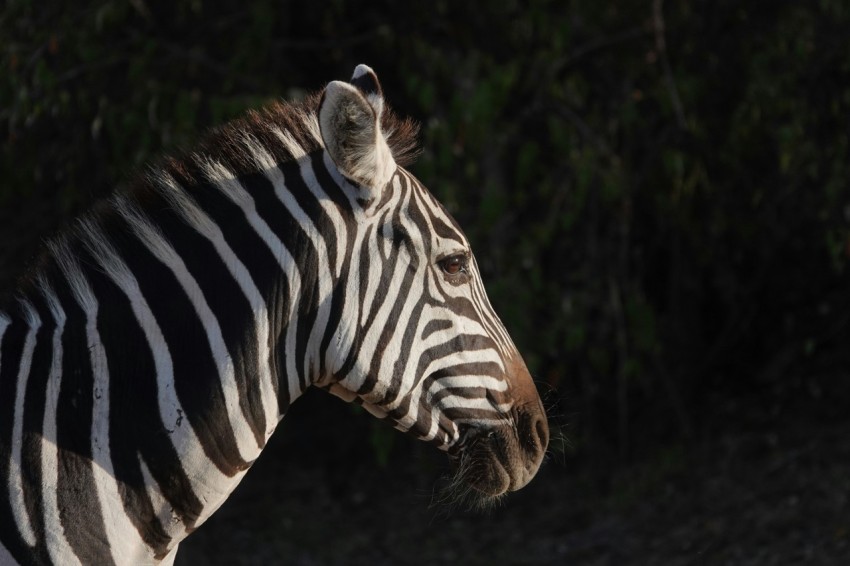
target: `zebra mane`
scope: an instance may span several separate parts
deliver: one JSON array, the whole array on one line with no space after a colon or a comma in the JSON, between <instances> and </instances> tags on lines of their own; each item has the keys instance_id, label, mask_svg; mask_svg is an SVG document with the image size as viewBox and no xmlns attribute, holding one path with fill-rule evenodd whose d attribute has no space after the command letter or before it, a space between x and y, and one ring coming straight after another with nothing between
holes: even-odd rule
<instances>
[{"instance_id":1,"label":"zebra mane","mask_svg":"<svg viewBox=\"0 0 850 566\"><path fill-rule=\"evenodd\" d=\"M281 163L291 161L324 147L318 123L318 112L322 92L310 94L301 102L277 101L257 110L250 110L243 116L213 129L188 151L176 157L168 157L157 166L152 167L150 172L157 178L166 173L182 183L198 182L199 166L211 162L219 163L238 176L258 172L259 168L253 148L258 145L271 155L276 162ZM399 166L406 166L414 162L419 153L417 136L420 127L414 120L397 116L385 103L381 118L381 129L395 161Z\"/></svg>"},{"instance_id":2,"label":"zebra mane","mask_svg":"<svg viewBox=\"0 0 850 566\"><path fill-rule=\"evenodd\" d=\"M144 172L138 173L113 194L112 198L96 201L82 216L60 228L57 233L48 239L17 280L13 289L0 289L0 317L6 316L3 312L12 306L11 300L36 284L47 259L62 256L55 251L60 248L67 252L67 242L80 232L81 226L87 219L104 219L114 215L115 195L127 195L133 200L143 202L148 194L157 192L162 179L169 178L184 186L190 186L204 182L210 164L221 165L237 176L259 172L265 164L258 162L258 148L277 163L293 161L305 155L324 148L318 121L318 112L322 91L309 95L299 102L276 101L208 131L198 142L183 150L153 161ZM420 126L412 119L399 117L384 103L381 119L381 129L394 160L400 166L406 166L414 162L420 151L417 138Z\"/></svg>"}]
</instances>

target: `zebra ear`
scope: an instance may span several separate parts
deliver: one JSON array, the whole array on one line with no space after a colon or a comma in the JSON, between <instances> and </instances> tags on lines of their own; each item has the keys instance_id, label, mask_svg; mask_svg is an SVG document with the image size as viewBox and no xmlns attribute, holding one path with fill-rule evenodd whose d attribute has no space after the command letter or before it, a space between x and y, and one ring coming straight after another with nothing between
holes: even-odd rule
<instances>
[{"instance_id":1,"label":"zebra ear","mask_svg":"<svg viewBox=\"0 0 850 566\"><path fill-rule=\"evenodd\" d=\"M319 108L319 123L321 134L326 150L343 175L361 185L374 189L380 189L390 181L396 166L380 127L380 114L382 107L376 109L366 97L376 95L360 89L360 85L355 85L335 80L326 86ZM355 71L355 81L358 76Z\"/></svg>"},{"instance_id":2,"label":"zebra ear","mask_svg":"<svg viewBox=\"0 0 850 566\"><path fill-rule=\"evenodd\" d=\"M355 69L352 77L350 83L356 87L364 94L377 115L379 123L381 118L384 106L383 92L380 83L376 74L370 67L364 64L359 64Z\"/></svg>"}]
</instances>

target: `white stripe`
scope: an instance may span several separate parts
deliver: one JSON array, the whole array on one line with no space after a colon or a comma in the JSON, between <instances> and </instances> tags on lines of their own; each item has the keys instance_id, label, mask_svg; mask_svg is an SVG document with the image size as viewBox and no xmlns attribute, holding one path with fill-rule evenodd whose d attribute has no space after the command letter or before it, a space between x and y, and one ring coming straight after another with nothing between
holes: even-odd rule
<instances>
[{"instance_id":1,"label":"white stripe","mask_svg":"<svg viewBox=\"0 0 850 566\"><path fill-rule=\"evenodd\" d=\"M306 155L304 148L298 143L289 131L283 131L278 127L273 127L271 130L274 135L279 139L286 149L292 156L293 160L297 160Z\"/></svg>"},{"instance_id":2,"label":"white stripe","mask_svg":"<svg viewBox=\"0 0 850 566\"><path fill-rule=\"evenodd\" d=\"M495 405L488 399L480 397L474 398L467 398L456 395L449 395L439 400L440 401L434 405L434 409L440 411L451 408L461 408L488 411L492 411L497 415L503 415L506 417L513 405L512 403L506 403Z\"/></svg>"},{"instance_id":3,"label":"white stripe","mask_svg":"<svg viewBox=\"0 0 850 566\"><path fill-rule=\"evenodd\" d=\"M432 439L437 431L438 422L437 413L448 407L441 405L435 406L432 401L434 396L442 390L452 388L463 388L486 387L490 383L498 384L494 389L502 391L506 389L507 385L504 381L500 382L494 378L486 378L482 376L462 376L472 381L456 387L442 384L441 382L457 378L444 378L435 382L428 391L423 391L421 387L415 388L411 395L408 413L398 419L400 430L406 431L416 424L419 417L419 412L422 407L422 395L426 396L425 407L430 407L430 414L431 428L423 438ZM493 405L488 402L485 409L493 409ZM505 405L509 409L511 405Z\"/></svg>"},{"instance_id":4,"label":"white stripe","mask_svg":"<svg viewBox=\"0 0 850 566\"><path fill-rule=\"evenodd\" d=\"M433 381L427 391L422 387L415 387L411 393L411 396L408 413L399 419L399 424L406 430L413 426L418 419L422 403L421 398L425 395L425 405L433 408L433 399L437 394L446 389L483 388L494 391L506 391L508 386L506 380L484 375L459 375L444 377ZM435 431L436 421L432 410L432 427L430 433ZM392 405L400 406L400 400Z\"/></svg>"},{"instance_id":5,"label":"white stripe","mask_svg":"<svg viewBox=\"0 0 850 566\"><path fill-rule=\"evenodd\" d=\"M429 401L435 395L439 392L444 389L484 388L490 391L497 391L502 392L507 390L508 386L506 379L501 379L487 375L455 375L453 376L447 376L433 381L427 393Z\"/></svg>"},{"instance_id":6,"label":"white stripe","mask_svg":"<svg viewBox=\"0 0 850 566\"><path fill-rule=\"evenodd\" d=\"M146 492L156 514L159 522L166 533L181 532L183 529L180 517L174 510L171 504L162 493L158 483L152 475L144 459L139 452L137 456L144 482ZM184 537L176 537L176 539L172 540L169 548L180 541Z\"/></svg>"},{"instance_id":7,"label":"white stripe","mask_svg":"<svg viewBox=\"0 0 850 566\"><path fill-rule=\"evenodd\" d=\"M508 412L513 404L503 404L495 407L485 399L477 399L475 403L468 404L463 402L469 400L458 397L450 397L457 400L449 404L443 404L431 407L430 416L431 425L429 431L420 437L422 440L429 441L434 439L439 431L439 421L438 414L446 408L457 407L469 408L492 411L494 416L490 418L472 417L457 417L452 420L453 433L448 435L447 442L439 447L446 450L459 438L458 424L469 424L483 427L490 426L502 426L509 421Z\"/></svg>"},{"instance_id":8,"label":"white stripe","mask_svg":"<svg viewBox=\"0 0 850 566\"><path fill-rule=\"evenodd\" d=\"M297 296L301 286L300 276L296 268L291 253L277 237L265 221L258 215L254 200L234 176L220 163L207 162L203 166L207 176L221 192L242 209L246 219L272 253L285 273L290 284L291 296ZM269 365L271 354L269 348L269 317L267 305L261 294L252 281L252 288L248 289L253 310L256 314L257 330L257 345L259 349L261 394L266 418L266 439L270 436L281 417ZM271 180L279 170L275 167L269 167L267 172ZM257 152L254 159L263 161L263 155Z\"/></svg>"},{"instance_id":9,"label":"white stripe","mask_svg":"<svg viewBox=\"0 0 850 566\"><path fill-rule=\"evenodd\" d=\"M364 301L359 322L361 327L365 325L372 310L375 300L382 270L383 262L378 253L378 240L381 236L379 227L376 227L372 232L367 244L368 248L360 252L367 255L367 271L365 284ZM358 262L357 268L358 274L360 270L360 258L357 258ZM354 298L359 301L359 296Z\"/></svg>"},{"instance_id":10,"label":"white stripe","mask_svg":"<svg viewBox=\"0 0 850 566\"><path fill-rule=\"evenodd\" d=\"M52 343L53 356L47 383L43 422L43 431L41 453L43 510L45 533L45 542L52 561L58 564L80 564L66 537L61 523L58 502L58 457L57 436L57 410L61 381L63 351L62 336L66 319L66 315L54 293L41 278L39 284L56 325L53 332Z\"/></svg>"},{"instance_id":11,"label":"white stripe","mask_svg":"<svg viewBox=\"0 0 850 566\"><path fill-rule=\"evenodd\" d=\"M396 322L389 322L389 315L398 297L400 286L394 285L388 289L382 290L385 294L384 300L373 320L368 333L364 338L357 356L357 361L349 373L339 381L346 387L354 391L358 390L368 376L364 372L369 370L382 333L387 326ZM390 282L401 281L409 266L409 255L405 247L399 251ZM371 399L377 397L382 398L385 393L384 389L390 381L383 381L384 376L378 374L375 390L367 397Z\"/></svg>"},{"instance_id":12,"label":"white stripe","mask_svg":"<svg viewBox=\"0 0 850 566\"><path fill-rule=\"evenodd\" d=\"M340 276L346 250L347 232L344 222L340 216L336 206L324 192L316 178L310 160L304 160L300 165L301 174L304 181L328 216L334 229L334 234L318 235L314 243L319 254L318 278L319 288L319 307L313 327L309 336L306 350L309 354L313 371L307 373L311 378L316 379L323 377L318 375L321 343L326 331L328 321L330 316L333 275ZM329 252L326 238L336 238L336 256L334 274L331 274Z\"/></svg>"},{"instance_id":13,"label":"white stripe","mask_svg":"<svg viewBox=\"0 0 850 566\"><path fill-rule=\"evenodd\" d=\"M29 302L22 300L20 303L24 311L26 320L29 327L21 356L19 372L16 382L15 410L11 442L11 454L9 474L9 500L14 517L23 540L27 545L34 546L37 542L24 504L21 468L24 406L25 394L32 362L32 358L36 343L36 334L41 325L41 321L35 310Z\"/></svg>"},{"instance_id":14,"label":"white stripe","mask_svg":"<svg viewBox=\"0 0 850 566\"><path fill-rule=\"evenodd\" d=\"M257 372L259 374L262 390L264 412L266 416L266 438L271 435L280 419L276 396L268 393L271 380L268 355L269 331L269 314L265 301L246 267L227 243L221 230L209 216L171 179L164 178L160 181L165 184L163 193L171 202L174 207L194 229L211 243L250 305L253 313L255 339L260 349ZM288 254L283 247L278 253ZM297 285L300 280L296 279L291 285Z\"/></svg>"},{"instance_id":15,"label":"white stripe","mask_svg":"<svg viewBox=\"0 0 850 566\"><path fill-rule=\"evenodd\" d=\"M360 324L365 325L367 319L372 310L372 306L376 295L384 265L384 260L389 257L389 247L391 243L391 224L385 214L377 215L379 221L370 223L373 229L368 245L368 250L363 250L369 259L365 295L365 302L363 306ZM402 197L408 198L409 194L403 193L398 176L393 181L393 196L387 207L394 208ZM379 252L379 240L383 240L384 246L384 253L382 258ZM401 207L406 207L409 201L405 200Z\"/></svg>"},{"instance_id":16,"label":"white stripe","mask_svg":"<svg viewBox=\"0 0 850 566\"><path fill-rule=\"evenodd\" d=\"M330 379L342 368L357 337L360 303L359 293L360 285L360 271L355 252L345 284L345 291L342 296L343 303L337 327L331 330L332 338L325 354L325 362L328 375L320 377L324 379ZM352 250L359 250L363 243L364 231L356 231Z\"/></svg>"},{"instance_id":17,"label":"white stripe","mask_svg":"<svg viewBox=\"0 0 850 566\"><path fill-rule=\"evenodd\" d=\"M387 289L381 289L383 296L383 301L375 314L368 333L361 344L360 350L357 354L357 362L349 373L340 380L345 387L354 391L358 390L367 377L365 373L370 367L381 333L388 323L389 315L398 296L400 289L399 285L394 285ZM377 295L381 276L388 263L377 258L369 263L369 278L367 282L366 301L362 315L361 326L365 323L372 308L373 298ZM409 256L405 246L399 250L390 280L392 282L401 281L409 263ZM407 192L400 207L402 215L406 211L411 193ZM394 180L395 193L401 193L398 176ZM373 241L380 237L376 230L373 234ZM381 395L380 387L373 394ZM374 250L374 246L370 243L370 254ZM390 225L386 221L384 225ZM380 386L380 376L378 380Z\"/></svg>"},{"instance_id":18,"label":"white stripe","mask_svg":"<svg viewBox=\"0 0 850 566\"><path fill-rule=\"evenodd\" d=\"M325 192L317 178L312 163L308 159L300 164L301 175L305 183L321 207L329 218L334 228L334 234L324 236L335 238L336 242L336 254L334 270L334 276L338 278L341 274L342 265L344 261L347 250L346 244L348 240L346 224L336 204ZM327 171L336 171L336 167L325 152L323 154L324 164ZM329 253L323 237L322 242L325 246L325 259L329 260ZM327 263L328 269L331 264Z\"/></svg>"},{"instance_id":19,"label":"white stripe","mask_svg":"<svg viewBox=\"0 0 850 566\"><path fill-rule=\"evenodd\" d=\"M287 356L286 373L290 383L290 401L301 394L300 385L295 383L296 376L301 376L308 381L322 377L315 374L319 367L321 341L325 332L330 313L330 301L326 300L332 294L332 280L327 245L310 216L305 213L286 186L285 179L280 169L274 166L274 161L264 148L248 139L246 141L255 160L262 165L264 172L274 187L275 194L309 238L319 256L318 262L319 310L308 340L303 368L296 368L294 356ZM294 258L263 220L258 216L253 198L241 185L232 173L220 164L208 162L203 165L207 176L235 203L240 206L251 224L270 249L293 284L290 289L290 297L300 297L301 281L293 278L298 272ZM329 199L318 186L309 160L303 160L300 164L300 171L304 181L327 212ZM298 309L293 305L285 338L286 352L295 352ZM334 228L344 231L341 221ZM341 269L341 258L336 268ZM338 255L345 250L338 248Z\"/></svg>"},{"instance_id":20,"label":"white stripe","mask_svg":"<svg viewBox=\"0 0 850 566\"><path fill-rule=\"evenodd\" d=\"M388 385L395 379L401 380L396 398L390 404L390 409L395 408L422 376L415 371L424 348L417 347L412 354L405 349L403 343L406 327L417 324L415 339L419 337L428 321L427 317L421 315L417 321L412 320L413 309L423 296L425 273L429 268L427 261L420 261L417 270L412 277L410 286L405 297L401 297L402 307L397 319L403 323L397 325L383 353L378 374L378 381ZM407 354L408 367L400 368L401 375L396 375L395 367L398 361ZM399 283L402 279L393 279ZM382 323L381 328L386 324Z\"/></svg>"},{"instance_id":21,"label":"white stripe","mask_svg":"<svg viewBox=\"0 0 850 566\"><path fill-rule=\"evenodd\" d=\"M158 520L168 534L173 537L167 548L174 550L182 539L189 534L185 530L179 517L175 512L171 504L164 495L159 484L151 473L141 454L137 453L147 495L157 515ZM228 485L221 485L222 489L215 499L210 500L197 520L194 526L196 528L202 525L210 516L216 512L243 478L247 470L243 470L235 474ZM135 564L135 561L127 561L126 564Z\"/></svg>"},{"instance_id":22,"label":"white stripe","mask_svg":"<svg viewBox=\"0 0 850 566\"><path fill-rule=\"evenodd\" d=\"M203 292L179 255L159 231L155 228L125 199L116 196L115 202L118 209L128 221L136 234L147 248L173 273L188 297L204 329L219 376L228 418L241 457L245 462L250 462L257 458L262 448L257 442L250 425L248 416L241 407L233 362L228 350L218 321L204 298Z\"/></svg>"},{"instance_id":23,"label":"white stripe","mask_svg":"<svg viewBox=\"0 0 850 566\"><path fill-rule=\"evenodd\" d=\"M92 453L92 473L106 536L113 563L150 562L153 558L153 551L143 541L134 525L125 512L114 471L109 443L110 381L105 349L97 329L98 303L72 252L68 248L66 242L62 240L51 244L53 255L69 283L75 299L84 312L86 320L86 345L89 352L93 380L91 445Z\"/></svg>"},{"instance_id":24,"label":"white stripe","mask_svg":"<svg viewBox=\"0 0 850 566\"><path fill-rule=\"evenodd\" d=\"M107 274L129 299L131 308L144 334L154 360L157 383L157 402L161 420L177 453L181 455L182 466L192 484L193 490L200 501L204 502L219 498L225 486L229 486L233 479L223 474L206 455L188 419L184 418L185 412L175 391L174 370L169 348L155 317L142 293L135 277L111 245L107 243L99 228L90 221L84 220L79 224L88 237L86 243Z\"/></svg>"}]
</instances>

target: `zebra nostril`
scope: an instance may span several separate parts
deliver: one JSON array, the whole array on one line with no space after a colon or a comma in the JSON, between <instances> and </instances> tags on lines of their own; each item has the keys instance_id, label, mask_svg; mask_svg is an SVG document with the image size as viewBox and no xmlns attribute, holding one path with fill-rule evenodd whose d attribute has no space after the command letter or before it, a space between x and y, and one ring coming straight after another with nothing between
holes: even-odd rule
<instances>
[{"instance_id":1,"label":"zebra nostril","mask_svg":"<svg viewBox=\"0 0 850 566\"><path fill-rule=\"evenodd\" d=\"M522 428L525 432L522 443L524 451L530 456L532 461L537 462L546 451L548 445L549 437L548 423L544 414L537 412L525 413L521 419L523 427Z\"/></svg>"},{"instance_id":2,"label":"zebra nostril","mask_svg":"<svg viewBox=\"0 0 850 566\"><path fill-rule=\"evenodd\" d=\"M549 438L549 432L548 423L545 416L537 416L533 428L536 433L540 451L541 453L545 452L548 446Z\"/></svg>"}]
</instances>

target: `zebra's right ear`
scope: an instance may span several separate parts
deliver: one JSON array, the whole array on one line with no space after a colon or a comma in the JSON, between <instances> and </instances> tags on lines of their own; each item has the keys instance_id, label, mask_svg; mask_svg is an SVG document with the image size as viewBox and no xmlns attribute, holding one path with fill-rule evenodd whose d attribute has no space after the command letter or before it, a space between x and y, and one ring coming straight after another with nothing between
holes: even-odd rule
<instances>
[{"instance_id":1,"label":"zebra's right ear","mask_svg":"<svg viewBox=\"0 0 850 566\"><path fill-rule=\"evenodd\" d=\"M395 170L396 166L380 127L380 118L378 112L357 86L342 81L333 81L327 85L320 103L318 115L321 134L326 150L343 175L358 184L373 189L380 189L390 181Z\"/></svg>"},{"instance_id":2,"label":"zebra's right ear","mask_svg":"<svg viewBox=\"0 0 850 566\"><path fill-rule=\"evenodd\" d=\"M359 89L365 96L376 113L379 123L383 112L384 106L383 92L380 83L376 74L371 67L364 64L359 64L355 69L351 79L350 83Z\"/></svg>"}]
</instances>

